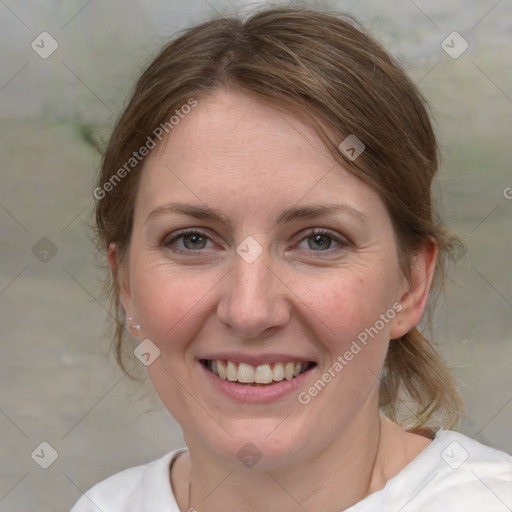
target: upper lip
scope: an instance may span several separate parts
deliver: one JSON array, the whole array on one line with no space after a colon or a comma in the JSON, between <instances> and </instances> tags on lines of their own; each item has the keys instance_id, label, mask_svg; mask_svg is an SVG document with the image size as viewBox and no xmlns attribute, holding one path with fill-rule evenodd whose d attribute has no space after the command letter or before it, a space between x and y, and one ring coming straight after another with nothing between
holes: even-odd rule
<instances>
[{"instance_id":1,"label":"upper lip","mask_svg":"<svg viewBox=\"0 0 512 512\"><path fill-rule=\"evenodd\" d=\"M279 353L250 354L238 352L218 352L214 353L203 354L199 359L202 360L227 360L238 363L246 363L254 366L282 362L314 362L313 359L289 354Z\"/></svg>"}]
</instances>

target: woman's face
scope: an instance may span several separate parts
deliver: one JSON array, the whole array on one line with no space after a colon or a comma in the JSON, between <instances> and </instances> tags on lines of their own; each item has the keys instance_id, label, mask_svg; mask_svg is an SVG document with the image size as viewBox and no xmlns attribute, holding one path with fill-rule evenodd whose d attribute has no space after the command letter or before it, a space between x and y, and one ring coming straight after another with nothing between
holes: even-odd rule
<instances>
[{"instance_id":1,"label":"woman's face","mask_svg":"<svg viewBox=\"0 0 512 512\"><path fill-rule=\"evenodd\" d=\"M362 425L376 410L380 374L390 337L397 337L410 327L398 303L409 287L400 272L391 221L381 199L374 191L336 163L313 130L297 120L242 94L221 90L202 100L172 131L169 137L146 160L137 196L129 257L121 273L122 300L128 315L134 316L141 327L141 335L161 350L147 370L163 403L183 428L187 444L199 446L214 455L235 462L249 450L262 454L261 465L283 464L313 455L334 442L350 426ZM147 357L152 360L157 351L146 341ZM292 371L305 371L291 379Z\"/></svg>"}]
</instances>

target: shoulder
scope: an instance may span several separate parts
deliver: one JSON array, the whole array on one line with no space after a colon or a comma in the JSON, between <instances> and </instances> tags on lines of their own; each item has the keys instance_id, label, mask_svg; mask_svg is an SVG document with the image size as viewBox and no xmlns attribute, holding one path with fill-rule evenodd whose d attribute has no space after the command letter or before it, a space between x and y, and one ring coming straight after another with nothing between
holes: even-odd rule
<instances>
[{"instance_id":1,"label":"shoulder","mask_svg":"<svg viewBox=\"0 0 512 512\"><path fill-rule=\"evenodd\" d=\"M453 510L463 509L467 511L506 511L512 509L512 456L502 451L494 449L457 432L441 431L437 433L433 450L431 454L433 475L431 485L431 496L427 510L435 510L437 506L446 509L447 504Z\"/></svg>"},{"instance_id":2,"label":"shoulder","mask_svg":"<svg viewBox=\"0 0 512 512\"><path fill-rule=\"evenodd\" d=\"M494 449L457 432L440 430L429 445L399 473L388 481L382 490L370 495L350 509L350 512L370 512L383 507L404 512L458 512L462 509L466 512L506 512L512 510L512 456L502 451Z\"/></svg>"},{"instance_id":3,"label":"shoulder","mask_svg":"<svg viewBox=\"0 0 512 512\"><path fill-rule=\"evenodd\" d=\"M457 432L442 430L437 433L433 442L417 459L423 464L423 470L419 464L411 468L420 475L423 471L422 483L424 487L417 489L417 510L433 511L438 510L493 511L508 511L512 505L512 457L506 453L487 446L471 438Z\"/></svg>"},{"instance_id":4,"label":"shoulder","mask_svg":"<svg viewBox=\"0 0 512 512\"><path fill-rule=\"evenodd\" d=\"M184 449L179 449L171 452L159 459L144 465L133 467L120 472L104 480L93 487L82 496L70 512L96 512L100 510L104 512L143 512L147 510L154 512L178 512L178 508L173 509L172 506L175 501L171 486L169 469L172 462Z\"/></svg>"},{"instance_id":5,"label":"shoulder","mask_svg":"<svg viewBox=\"0 0 512 512\"><path fill-rule=\"evenodd\" d=\"M436 434L437 448L435 453L439 453L441 461L440 465L444 474L454 480L469 479L473 480L478 477L490 479L497 482L501 481L512 484L512 456L502 451L490 447L460 433L442 430Z\"/></svg>"},{"instance_id":6,"label":"shoulder","mask_svg":"<svg viewBox=\"0 0 512 512\"><path fill-rule=\"evenodd\" d=\"M506 453L483 444L465 435L451 431L441 430L435 436L435 446L432 455L439 455L439 467L445 476L455 480L473 478L480 476L512 483L512 456Z\"/></svg>"}]
</instances>

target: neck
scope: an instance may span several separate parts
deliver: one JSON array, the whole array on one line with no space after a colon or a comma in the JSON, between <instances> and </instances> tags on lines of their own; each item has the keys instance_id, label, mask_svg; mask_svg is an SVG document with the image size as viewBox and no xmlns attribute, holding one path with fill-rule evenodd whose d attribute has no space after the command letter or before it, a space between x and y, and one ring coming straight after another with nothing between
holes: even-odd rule
<instances>
[{"instance_id":1,"label":"neck","mask_svg":"<svg viewBox=\"0 0 512 512\"><path fill-rule=\"evenodd\" d=\"M257 465L249 469L229 464L219 464L218 458L205 456L205 451L189 443L188 476L184 480L181 493L176 495L181 510L196 510L200 512L221 512L227 508L244 512L259 510L274 512L306 510L310 512L337 512L353 505L369 494L383 487L386 481L384 463L388 458L384 453L383 440L389 439L389 421L384 421L382 430L380 414L375 407L375 413L361 422L355 421L336 439L313 456L296 461L288 467L275 470L267 469L259 470Z\"/></svg>"}]
</instances>

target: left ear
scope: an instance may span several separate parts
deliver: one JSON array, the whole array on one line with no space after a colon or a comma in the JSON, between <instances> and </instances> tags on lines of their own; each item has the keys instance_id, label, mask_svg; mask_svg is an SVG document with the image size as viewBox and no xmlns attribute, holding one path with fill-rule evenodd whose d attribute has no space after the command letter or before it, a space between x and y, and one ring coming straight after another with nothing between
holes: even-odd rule
<instances>
[{"instance_id":1,"label":"left ear","mask_svg":"<svg viewBox=\"0 0 512 512\"><path fill-rule=\"evenodd\" d=\"M432 241L427 241L413 258L412 260L409 280L404 276L404 283L400 290L399 299L402 308L395 317L392 322L390 333L390 338L395 339L399 338L407 333L419 323L427 305L429 294L431 288L438 252L438 248L436 243Z\"/></svg>"}]
</instances>

